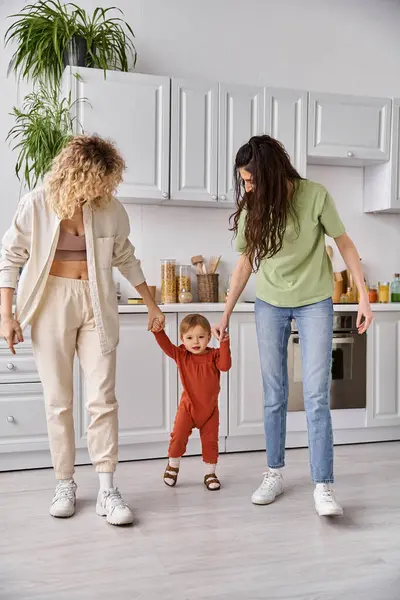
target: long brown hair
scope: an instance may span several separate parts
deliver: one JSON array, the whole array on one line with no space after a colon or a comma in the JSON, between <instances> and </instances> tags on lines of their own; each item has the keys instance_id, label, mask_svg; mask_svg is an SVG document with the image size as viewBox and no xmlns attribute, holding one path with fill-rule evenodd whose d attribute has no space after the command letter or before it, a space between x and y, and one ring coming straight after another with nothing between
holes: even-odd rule
<instances>
[{"instance_id":1,"label":"long brown hair","mask_svg":"<svg viewBox=\"0 0 400 600\"><path fill-rule=\"evenodd\" d=\"M231 218L233 223L231 230L237 235L239 222L242 211L246 212L244 235L246 246L246 252L253 267L254 271L258 271L261 263L265 258L271 258L281 250L287 223L288 215L293 216L297 228L298 222L292 203L295 185L289 186L302 178L292 165L287 152L281 143L268 135L253 137L237 151L234 168L236 211ZM238 171L243 168L252 175L253 191L245 192L244 183Z\"/></svg>"}]
</instances>

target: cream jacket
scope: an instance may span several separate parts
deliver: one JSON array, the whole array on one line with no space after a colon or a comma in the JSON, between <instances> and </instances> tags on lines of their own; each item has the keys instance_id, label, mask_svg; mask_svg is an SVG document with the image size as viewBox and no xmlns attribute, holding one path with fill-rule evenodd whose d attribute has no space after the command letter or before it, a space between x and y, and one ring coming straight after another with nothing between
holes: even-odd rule
<instances>
[{"instance_id":1,"label":"cream jacket","mask_svg":"<svg viewBox=\"0 0 400 600\"><path fill-rule=\"evenodd\" d=\"M19 282L17 295L16 316L19 320L23 329L30 323L40 302L57 247L60 227L60 220L46 201L44 189L40 188L29 193L21 199L10 229L4 234L0 264L0 287L16 288L20 268L24 266ZM134 249L128 238L130 231L128 215L119 201L115 199L103 210L93 211L84 204L83 211L83 219L85 231L90 293L94 311L94 315L103 354L113 351L119 342L119 320L116 290L112 275L112 267L117 267L123 276L134 286L141 285L145 280L139 261L135 258Z\"/></svg>"}]
</instances>

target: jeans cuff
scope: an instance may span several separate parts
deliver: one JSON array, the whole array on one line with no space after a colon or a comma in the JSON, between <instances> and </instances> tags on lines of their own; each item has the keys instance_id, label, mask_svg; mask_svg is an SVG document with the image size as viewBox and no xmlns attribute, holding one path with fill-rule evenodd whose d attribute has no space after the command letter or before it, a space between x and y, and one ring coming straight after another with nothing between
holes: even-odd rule
<instances>
[{"instance_id":1,"label":"jeans cuff","mask_svg":"<svg viewBox=\"0 0 400 600\"><path fill-rule=\"evenodd\" d=\"M327 478L329 479L325 479L317 480L313 479L313 483L316 484L333 484L334 482L334 478Z\"/></svg>"},{"instance_id":2,"label":"jeans cuff","mask_svg":"<svg viewBox=\"0 0 400 600\"><path fill-rule=\"evenodd\" d=\"M115 472L116 468L116 464L109 462L102 462L104 463L97 464L96 467L96 472L99 473L111 473Z\"/></svg>"}]
</instances>

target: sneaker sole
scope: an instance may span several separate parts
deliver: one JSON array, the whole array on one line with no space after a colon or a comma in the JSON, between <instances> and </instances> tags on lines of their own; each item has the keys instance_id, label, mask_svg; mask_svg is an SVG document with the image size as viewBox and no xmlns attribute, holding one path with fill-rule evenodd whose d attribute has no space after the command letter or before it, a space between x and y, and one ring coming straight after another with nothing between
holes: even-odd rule
<instances>
[{"instance_id":1,"label":"sneaker sole","mask_svg":"<svg viewBox=\"0 0 400 600\"><path fill-rule=\"evenodd\" d=\"M283 494L283 490L281 491L275 495L275 497L270 500L266 500L261 498L259 498L252 496L251 500L253 504L258 505L268 505L273 503L277 497Z\"/></svg>"},{"instance_id":2,"label":"sneaker sole","mask_svg":"<svg viewBox=\"0 0 400 600\"><path fill-rule=\"evenodd\" d=\"M316 505L315 507L316 511L319 516L322 517L328 517L343 516L343 509L318 509Z\"/></svg>"},{"instance_id":3,"label":"sneaker sole","mask_svg":"<svg viewBox=\"0 0 400 600\"><path fill-rule=\"evenodd\" d=\"M57 518L68 518L72 517L75 513L75 507L74 510L69 514L56 514L56 513L51 511L51 509L50 508L49 513L52 517Z\"/></svg>"},{"instance_id":4,"label":"sneaker sole","mask_svg":"<svg viewBox=\"0 0 400 600\"><path fill-rule=\"evenodd\" d=\"M122 525L128 525L133 523L134 519L133 515L124 519L117 520L111 519L113 518L107 515L107 514L101 506L97 505L96 506L96 514L101 517L105 517L107 521L109 524L117 526Z\"/></svg>"}]
</instances>

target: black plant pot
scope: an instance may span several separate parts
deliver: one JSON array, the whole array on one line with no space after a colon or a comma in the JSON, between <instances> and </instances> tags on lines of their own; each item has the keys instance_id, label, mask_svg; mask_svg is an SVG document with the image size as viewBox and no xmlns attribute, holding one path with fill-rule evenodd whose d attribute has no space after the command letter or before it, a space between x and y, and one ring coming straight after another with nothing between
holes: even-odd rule
<instances>
[{"instance_id":1,"label":"black plant pot","mask_svg":"<svg viewBox=\"0 0 400 600\"><path fill-rule=\"evenodd\" d=\"M85 38L78 36L74 36L69 42L67 47L64 52L63 58L64 66L70 66L83 67L87 66L87 44Z\"/></svg>"}]
</instances>

